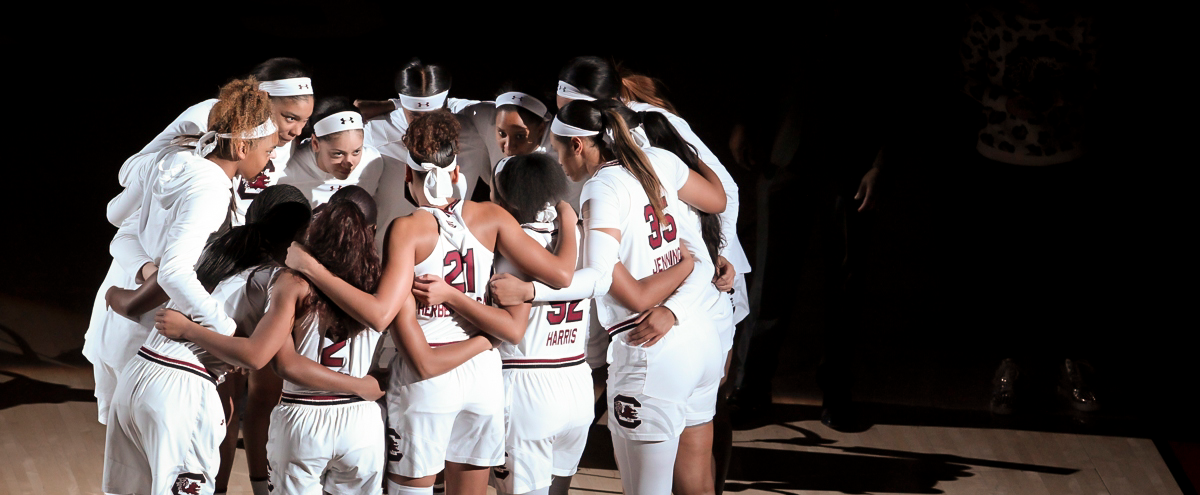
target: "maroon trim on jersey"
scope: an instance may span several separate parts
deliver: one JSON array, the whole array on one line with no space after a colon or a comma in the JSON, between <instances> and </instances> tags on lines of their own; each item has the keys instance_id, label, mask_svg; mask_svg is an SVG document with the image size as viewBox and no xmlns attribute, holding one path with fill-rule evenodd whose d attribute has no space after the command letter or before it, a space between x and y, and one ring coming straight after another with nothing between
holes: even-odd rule
<instances>
[{"instance_id":1,"label":"maroon trim on jersey","mask_svg":"<svg viewBox=\"0 0 1200 495\"><path fill-rule=\"evenodd\" d=\"M619 161L614 159L607 162L602 163L597 169L597 171L604 168L612 166L620 166L621 164Z\"/></svg>"},{"instance_id":2,"label":"maroon trim on jersey","mask_svg":"<svg viewBox=\"0 0 1200 495\"><path fill-rule=\"evenodd\" d=\"M365 401L361 397L350 394L320 395L310 395L282 392L281 402L294 404L324 406L348 404Z\"/></svg>"},{"instance_id":3,"label":"maroon trim on jersey","mask_svg":"<svg viewBox=\"0 0 1200 495\"><path fill-rule=\"evenodd\" d=\"M557 229L545 229L533 227L522 227L531 231L546 234L550 234L552 235L557 233Z\"/></svg>"},{"instance_id":4,"label":"maroon trim on jersey","mask_svg":"<svg viewBox=\"0 0 1200 495\"><path fill-rule=\"evenodd\" d=\"M585 355L581 354L576 356L554 359L534 359L520 358L506 359L502 360L502 369L525 369L548 368L560 368L572 366L585 363Z\"/></svg>"},{"instance_id":5,"label":"maroon trim on jersey","mask_svg":"<svg viewBox=\"0 0 1200 495\"><path fill-rule=\"evenodd\" d=\"M445 205L432 207L440 210L448 215L453 216L453 209L456 204L461 200L456 198L451 201Z\"/></svg>"},{"instance_id":6,"label":"maroon trim on jersey","mask_svg":"<svg viewBox=\"0 0 1200 495\"><path fill-rule=\"evenodd\" d=\"M621 333L632 329L637 326L636 320L640 317L640 313L626 320L613 326L608 328L607 331L610 337L611 338Z\"/></svg>"},{"instance_id":7,"label":"maroon trim on jersey","mask_svg":"<svg viewBox=\"0 0 1200 495\"><path fill-rule=\"evenodd\" d=\"M138 350L138 355L150 362L166 367L188 372L204 378L215 386L217 383L216 377L204 367L188 362L167 357L157 353L144 346Z\"/></svg>"}]
</instances>

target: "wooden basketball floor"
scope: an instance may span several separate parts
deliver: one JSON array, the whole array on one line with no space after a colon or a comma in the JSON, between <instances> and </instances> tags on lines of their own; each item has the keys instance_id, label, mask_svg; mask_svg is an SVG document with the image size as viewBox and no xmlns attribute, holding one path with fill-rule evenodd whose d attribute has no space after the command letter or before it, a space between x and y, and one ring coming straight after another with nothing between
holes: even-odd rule
<instances>
[{"instance_id":1,"label":"wooden basketball floor","mask_svg":"<svg viewBox=\"0 0 1200 495\"><path fill-rule=\"evenodd\" d=\"M742 425L736 431L728 493L1072 494L1183 494L1152 440L1111 434L977 426L971 421L898 421L874 425L858 433L838 433L819 424L816 402L799 394L777 397L775 410L758 424ZM81 324L77 316L21 310L6 297L0 320L0 476L0 494L100 494L105 428L97 422L91 370L87 363L61 357L64 350L79 348L81 337L65 339L27 329ZM572 494L621 493L606 428L597 425L594 429ZM229 493L250 494L243 454L239 449Z\"/></svg>"}]
</instances>

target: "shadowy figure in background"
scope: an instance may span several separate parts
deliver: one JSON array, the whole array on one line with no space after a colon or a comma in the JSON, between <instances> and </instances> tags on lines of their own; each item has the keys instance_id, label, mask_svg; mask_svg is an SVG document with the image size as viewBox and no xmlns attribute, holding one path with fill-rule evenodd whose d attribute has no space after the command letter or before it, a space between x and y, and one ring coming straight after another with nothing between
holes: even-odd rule
<instances>
[{"instance_id":1,"label":"shadowy figure in background","mask_svg":"<svg viewBox=\"0 0 1200 495\"><path fill-rule=\"evenodd\" d=\"M982 113L975 152L965 165L977 215L978 236L967 251L991 259L974 285L983 328L1003 360L995 373L990 408L994 414L1007 415L1014 411L1014 383L1023 371L1018 366L1057 364L1060 372L1059 393L1077 412L1097 411L1099 403L1083 377L1088 365L1078 359L1089 338L1083 328L1079 301L1087 299L1088 256L1095 250L1087 240L1088 181L1095 163L1084 154L1089 105L1096 91L1096 47L1091 18L1080 14L1071 1L995 1L971 14L961 48L966 91Z\"/></svg>"},{"instance_id":2,"label":"shadowy figure in background","mask_svg":"<svg viewBox=\"0 0 1200 495\"><path fill-rule=\"evenodd\" d=\"M855 429L851 406L851 389L854 372L855 341L863 336L857 306L860 282L858 270L864 246L863 215L875 206L877 181L883 161L879 108L885 95L878 87L883 53L882 29L874 29L872 19L850 16L838 9L822 13L825 30L804 41L798 60L786 77L771 78L770 87L757 90L779 103L749 106L731 137L731 148L738 164L759 170L755 263L757 267L751 290L750 328L735 346L735 402L742 413L751 412L771 403L771 380L777 370L780 350L787 333L798 330L791 318L796 310L805 257L817 256L823 273L823 307L822 357L817 378L824 395L821 422L834 429ZM817 253L809 253L810 245L820 246Z\"/></svg>"}]
</instances>

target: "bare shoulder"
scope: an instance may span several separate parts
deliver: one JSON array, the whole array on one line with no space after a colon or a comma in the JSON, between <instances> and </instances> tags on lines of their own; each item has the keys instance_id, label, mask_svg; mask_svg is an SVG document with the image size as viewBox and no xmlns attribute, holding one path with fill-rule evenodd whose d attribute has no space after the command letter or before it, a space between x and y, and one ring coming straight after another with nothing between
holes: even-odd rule
<instances>
[{"instance_id":1,"label":"bare shoulder","mask_svg":"<svg viewBox=\"0 0 1200 495\"><path fill-rule=\"evenodd\" d=\"M278 271L274 279L271 284L271 289L272 293L277 294L281 297L298 299L308 294L311 289L308 280L299 273L293 270L285 268Z\"/></svg>"},{"instance_id":2,"label":"bare shoulder","mask_svg":"<svg viewBox=\"0 0 1200 495\"><path fill-rule=\"evenodd\" d=\"M421 234L430 231L437 232L437 221L431 213L422 209L418 209L411 214L393 219L388 228L387 234L389 242L413 242L418 239Z\"/></svg>"}]
</instances>

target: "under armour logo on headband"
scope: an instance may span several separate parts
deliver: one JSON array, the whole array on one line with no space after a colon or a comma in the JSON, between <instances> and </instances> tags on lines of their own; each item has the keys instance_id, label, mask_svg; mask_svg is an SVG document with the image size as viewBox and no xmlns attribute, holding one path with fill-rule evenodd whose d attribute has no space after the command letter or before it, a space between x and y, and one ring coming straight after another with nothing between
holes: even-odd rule
<instances>
[{"instance_id":1,"label":"under armour logo on headband","mask_svg":"<svg viewBox=\"0 0 1200 495\"><path fill-rule=\"evenodd\" d=\"M311 87L311 80L306 77L300 77L296 78L290 78L271 81L263 81L259 83L259 89L265 91L271 96L275 97L309 95L313 94Z\"/></svg>"},{"instance_id":2,"label":"under armour logo on headband","mask_svg":"<svg viewBox=\"0 0 1200 495\"><path fill-rule=\"evenodd\" d=\"M314 125L314 134L318 137L347 130L359 129L363 129L363 124L354 118L360 115L353 111L342 111L323 118Z\"/></svg>"},{"instance_id":3,"label":"under armour logo on headband","mask_svg":"<svg viewBox=\"0 0 1200 495\"><path fill-rule=\"evenodd\" d=\"M431 102L416 102L415 106L419 108L427 108L431 106Z\"/></svg>"},{"instance_id":4,"label":"under armour logo on headband","mask_svg":"<svg viewBox=\"0 0 1200 495\"><path fill-rule=\"evenodd\" d=\"M497 107L510 104L524 108L545 119L547 114L546 106L537 98L521 92L508 92L497 97L496 102Z\"/></svg>"}]
</instances>

